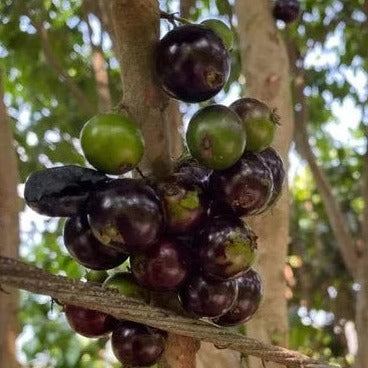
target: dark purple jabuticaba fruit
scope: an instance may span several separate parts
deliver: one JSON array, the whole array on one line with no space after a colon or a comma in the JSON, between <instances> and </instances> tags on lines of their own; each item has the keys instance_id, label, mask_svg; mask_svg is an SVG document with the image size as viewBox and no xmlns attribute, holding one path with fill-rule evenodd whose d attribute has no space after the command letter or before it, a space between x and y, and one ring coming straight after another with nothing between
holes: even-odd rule
<instances>
[{"instance_id":1,"label":"dark purple jabuticaba fruit","mask_svg":"<svg viewBox=\"0 0 368 368\"><path fill-rule=\"evenodd\" d=\"M24 195L27 205L35 211L43 215L54 217L65 217L77 215L84 206L89 194L100 184L109 180L103 173L90 169L72 165L45 169L34 172L28 178L25 185Z\"/></svg>"},{"instance_id":2,"label":"dark purple jabuticaba fruit","mask_svg":"<svg viewBox=\"0 0 368 368\"><path fill-rule=\"evenodd\" d=\"M273 189L272 194L267 206L270 207L277 202L282 193L282 187L285 179L285 175L286 175L282 159L276 151L276 150L270 147L265 150L259 153L258 156L262 159L272 172L273 180Z\"/></svg>"},{"instance_id":3,"label":"dark purple jabuticaba fruit","mask_svg":"<svg viewBox=\"0 0 368 368\"><path fill-rule=\"evenodd\" d=\"M228 78L230 70L230 57L222 40L215 32L204 26L192 24L178 27L171 31L160 41L157 49L156 64L157 74L161 82L162 87L170 96L183 101L192 103L206 100L216 95L224 86Z\"/></svg>"},{"instance_id":4,"label":"dark purple jabuticaba fruit","mask_svg":"<svg viewBox=\"0 0 368 368\"><path fill-rule=\"evenodd\" d=\"M177 240L166 238L162 238L148 249L144 252L133 255L130 260L132 272L138 283L147 288L154 291L177 291L185 281L189 273L190 262L190 258L187 248Z\"/></svg>"},{"instance_id":5,"label":"dark purple jabuticaba fruit","mask_svg":"<svg viewBox=\"0 0 368 368\"><path fill-rule=\"evenodd\" d=\"M164 351L167 336L165 332L140 324L128 321L121 321L118 326L113 332L111 340L113 352L116 357L124 366L126 365L134 367L143 367L150 366L157 361Z\"/></svg>"},{"instance_id":6,"label":"dark purple jabuticaba fruit","mask_svg":"<svg viewBox=\"0 0 368 368\"><path fill-rule=\"evenodd\" d=\"M204 190L208 188L209 180L212 170L205 167L196 162L194 159L187 159L178 163L175 168L174 172L180 175L184 175L187 177L197 185L204 189Z\"/></svg>"},{"instance_id":7,"label":"dark purple jabuticaba fruit","mask_svg":"<svg viewBox=\"0 0 368 368\"><path fill-rule=\"evenodd\" d=\"M267 209L267 205L271 197L273 189L273 180L271 170L265 164L256 154L249 152L245 152L239 161L235 165L228 169L220 171L216 171L211 175L210 182L210 188L212 192L212 196L216 201L221 202L225 205L229 206L237 216L247 216L259 214L263 212Z\"/></svg>"},{"instance_id":8,"label":"dark purple jabuticaba fruit","mask_svg":"<svg viewBox=\"0 0 368 368\"><path fill-rule=\"evenodd\" d=\"M142 250L148 247L157 240L161 230L162 224L162 211L160 201L158 197L152 188L140 180L126 179L117 179L102 186L91 195L89 199L87 209L90 226L94 234L103 244L114 247L128 253Z\"/></svg>"},{"instance_id":9,"label":"dark purple jabuticaba fruit","mask_svg":"<svg viewBox=\"0 0 368 368\"><path fill-rule=\"evenodd\" d=\"M208 200L202 188L196 184L196 179L189 175L177 173L163 180L157 184L157 192L160 197L164 212L166 229L167 232L173 234L186 234L191 233L197 229L205 220L208 207Z\"/></svg>"},{"instance_id":10,"label":"dark purple jabuticaba fruit","mask_svg":"<svg viewBox=\"0 0 368 368\"><path fill-rule=\"evenodd\" d=\"M65 305L65 312L66 318L71 328L77 333L86 337L101 337L109 333L113 330L117 323L117 321L111 316L102 312L97 311L84 308L72 305Z\"/></svg>"},{"instance_id":11,"label":"dark purple jabuticaba fruit","mask_svg":"<svg viewBox=\"0 0 368 368\"><path fill-rule=\"evenodd\" d=\"M70 255L80 264L87 268L94 270L106 270L114 268L122 264L129 256L111 247L106 246L99 242L93 234L88 222L87 216L83 215L79 215L66 220L63 233L64 243Z\"/></svg>"},{"instance_id":12,"label":"dark purple jabuticaba fruit","mask_svg":"<svg viewBox=\"0 0 368 368\"><path fill-rule=\"evenodd\" d=\"M300 1L298 0L276 0L273 11L274 18L280 20L284 21L285 23L289 23L293 22L299 17L300 11Z\"/></svg>"},{"instance_id":13,"label":"dark purple jabuticaba fruit","mask_svg":"<svg viewBox=\"0 0 368 368\"><path fill-rule=\"evenodd\" d=\"M222 316L230 310L236 299L238 291L237 283L232 280L222 281L210 281L199 275L194 275L180 291L179 295L180 301L183 307L187 312L192 313L200 317L209 317L213 318Z\"/></svg>"},{"instance_id":14,"label":"dark purple jabuticaba fruit","mask_svg":"<svg viewBox=\"0 0 368 368\"><path fill-rule=\"evenodd\" d=\"M209 220L200 232L196 240L196 244L199 257L199 261L203 274L206 278L225 280L234 278L248 270L255 261L257 246L257 238L253 231L238 218L234 216L217 216Z\"/></svg>"},{"instance_id":15,"label":"dark purple jabuticaba fruit","mask_svg":"<svg viewBox=\"0 0 368 368\"><path fill-rule=\"evenodd\" d=\"M215 323L222 326L232 326L249 321L257 311L261 302L263 294L263 288L262 281L259 274L255 270L251 269L249 271L234 280L238 285L238 295L234 305L226 314L214 320Z\"/></svg>"}]
</instances>

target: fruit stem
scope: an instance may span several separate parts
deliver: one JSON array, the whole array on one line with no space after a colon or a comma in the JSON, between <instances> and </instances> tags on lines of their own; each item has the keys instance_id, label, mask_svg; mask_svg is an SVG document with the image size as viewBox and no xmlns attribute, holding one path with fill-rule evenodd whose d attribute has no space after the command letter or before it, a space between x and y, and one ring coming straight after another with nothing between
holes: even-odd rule
<instances>
[{"instance_id":1,"label":"fruit stem","mask_svg":"<svg viewBox=\"0 0 368 368\"><path fill-rule=\"evenodd\" d=\"M188 20L187 19L174 15L178 13L169 13L161 10L160 13L160 18L165 19L166 19L175 26L176 26L176 21L185 24L191 24L193 23Z\"/></svg>"}]
</instances>

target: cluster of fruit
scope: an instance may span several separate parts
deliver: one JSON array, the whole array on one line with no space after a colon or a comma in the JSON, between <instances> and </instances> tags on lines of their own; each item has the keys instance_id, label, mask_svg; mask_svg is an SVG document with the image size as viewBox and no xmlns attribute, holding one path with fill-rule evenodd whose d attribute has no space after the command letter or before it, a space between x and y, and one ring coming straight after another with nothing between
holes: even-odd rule
<instances>
[{"instance_id":1,"label":"cluster of fruit","mask_svg":"<svg viewBox=\"0 0 368 368\"><path fill-rule=\"evenodd\" d=\"M113 113L98 114L86 123L81 132L81 145L86 159L96 170L71 165L46 169L33 173L25 184L25 200L32 209L47 216L68 217L64 226L64 243L71 256L80 264L91 270L88 280L102 282L105 287L117 289L125 295L149 302L153 292L160 293L160 298L173 298L180 302L183 313L202 318L208 318L220 326L233 326L250 319L259 307L262 295L262 282L257 272L251 268L256 256L257 238L250 228L240 217L260 214L270 208L279 198L285 174L282 161L276 151L269 147L274 137L277 121L277 115L260 101L245 97L228 106L213 105L202 108L190 120L186 138L191 157L176 163L174 172L163 178L150 177L137 179L115 177L137 167L144 153L144 141L138 126L131 117ZM198 102L213 97L223 86L229 74L228 42L224 42L220 36L225 28L217 21L209 21L201 25L187 25L175 28L160 41L157 52L157 73L162 86L170 95L183 101ZM120 362L136 366L146 366L154 363L164 351L166 333L133 322L119 321L104 313L66 304L65 313L70 325L76 332L89 337L97 337L112 332L112 349ZM117 272L108 277L106 270L116 268L130 257L130 272Z\"/></svg>"}]
</instances>

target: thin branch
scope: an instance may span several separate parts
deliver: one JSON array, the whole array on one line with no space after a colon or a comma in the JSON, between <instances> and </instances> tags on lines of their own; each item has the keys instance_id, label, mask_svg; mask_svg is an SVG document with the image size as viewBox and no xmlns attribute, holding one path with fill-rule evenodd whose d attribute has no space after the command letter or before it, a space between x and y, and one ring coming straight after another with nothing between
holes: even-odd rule
<instances>
[{"instance_id":1,"label":"thin branch","mask_svg":"<svg viewBox=\"0 0 368 368\"><path fill-rule=\"evenodd\" d=\"M175 23L176 21L184 24L192 24L190 21L186 19L175 15L175 13L169 13L161 10L160 13L160 18L162 19L166 19L171 23L175 25Z\"/></svg>"},{"instance_id":2,"label":"thin branch","mask_svg":"<svg viewBox=\"0 0 368 368\"><path fill-rule=\"evenodd\" d=\"M291 67L293 68L294 76L294 93L295 103L299 108L294 110L296 126L295 133L295 141L297 150L307 162L314 178L315 182L324 204L329 221L341 252L342 257L347 268L354 277L357 263L358 258L354 239L348 227L348 222L343 213L336 198L333 194L331 185L324 171L318 164L316 158L309 141L309 137L307 129L308 113L306 98L304 94L305 82L304 67L297 67L297 61L302 61L296 45L289 37L287 41Z\"/></svg>"},{"instance_id":3,"label":"thin branch","mask_svg":"<svg viewBox=\"0 0 368 368\"><path fill-rule=\"evenodd\" d=\"M302 368L303 363L305 368L332 368L332 366L315 360L297 352L260 342L229 331L223 328L219 328L203 321L187 318L169 311L147 305L137 300L127 298L116 292L104 289L96 284L86 283L60 276L54 276L41 269L23 263L10 258L0 257L0 284L6 285L41 294L50 296L66 304L71 304L101 311L109 314L118 319L124 319L146 324L169 332L210 342L222 347L239 351L245 354L259 357L265 360L282 364L288 367Z\"/></svg>"},{"instance_id":4,"label":"thin branch","mask_svg":"<svg viewBox=\"0 0 368 368\"><path fill-rule=\"evenodd\" d=\"M44 25L43 21L33 19L29 8L24 4L24 10L26 14L29 18L32 24L35 28L38 36L41 42L41 46L47 63L50 67L65 84L78 101L81 107L88 113L92 114L96 111L94 107L83 92L79 87L68 74L64 69L62 65L59 61L54 54L50 41L48 33Z\"/></svg>"}]
</instances>

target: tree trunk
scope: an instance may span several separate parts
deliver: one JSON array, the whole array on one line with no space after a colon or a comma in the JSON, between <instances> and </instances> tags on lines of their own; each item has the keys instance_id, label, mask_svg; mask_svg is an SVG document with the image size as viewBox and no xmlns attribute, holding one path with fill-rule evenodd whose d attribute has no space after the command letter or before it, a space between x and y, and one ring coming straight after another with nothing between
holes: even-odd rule
<instances>
[{"instance_id":1,"label":"tree trunk","mask_svg":"<svg viewBox=\"0 0 368 368\"><path fill-rule=\"evenodd\" d=\"M122 108L133 117L140 124L145 141L145 155L142 165L143 171L152 172L157 176L167 175L172 169L171 156L174 151L170 138L172 132L169 125L176 112L170 106L170 100L159 87L155 77L154 68L154 60L155 48L159 39L159 9L157 0L116 0L111 2L110 15L115 36L116 47L121 68L121 75L123 90ZM197 348L197 344L195 340L170 334L168 347L161 363L162 367L190 368L195 366L195 355Z\"/></svg>"},{"instance_id":2,"label":"tree trunk","mask_svg":"<svg viewBox=\"0 0 368 368\"><path fill-rule=\"evenodd\" d=\"M10 123L3 100L3 96L2 83L0 74L0 240L0 255L10 257L17 258L18 254L19 235L18 212L19 202L17 192L18 176L16 155L14 150L12 133ZM15 342L18 328L17 323L18 291L6 288L8 295L0 291L0 367L13 368L19 367L16 360Z\"/></svg>"},{"instance_id":3,"label":"tree trunk","mask_svg":"<svg viewBox=\"0 0 368 368\"><path fill-rule=\"evenodd\" d=\"M246 87L247 95L265 101L271 108L276 108L281 120L281 125L277 130L277 135L273 145L283 158L285 165L287 163L289 147L293 136L293 115L290 85L289 61L285 45L276 27L271 10L271 3L267 0L236 0L235 5L238 21L238 29L240 42L243 70L246 80ZM286 346L288 342L288 330L287 307L285 292L284 268L286 259L289 239L289 202L287 186L285 185L283 195L276 206L271 211L263 215L252 218L249 222L258 236L259 252L256 268L261 274L265 288L265 294L261 308L253 320L247 324L247 334L262 341ZM251 361L251 367L262 367L262 361ZM277 366L268 363L269 368Z\"/></svg>"}]
</instances>

